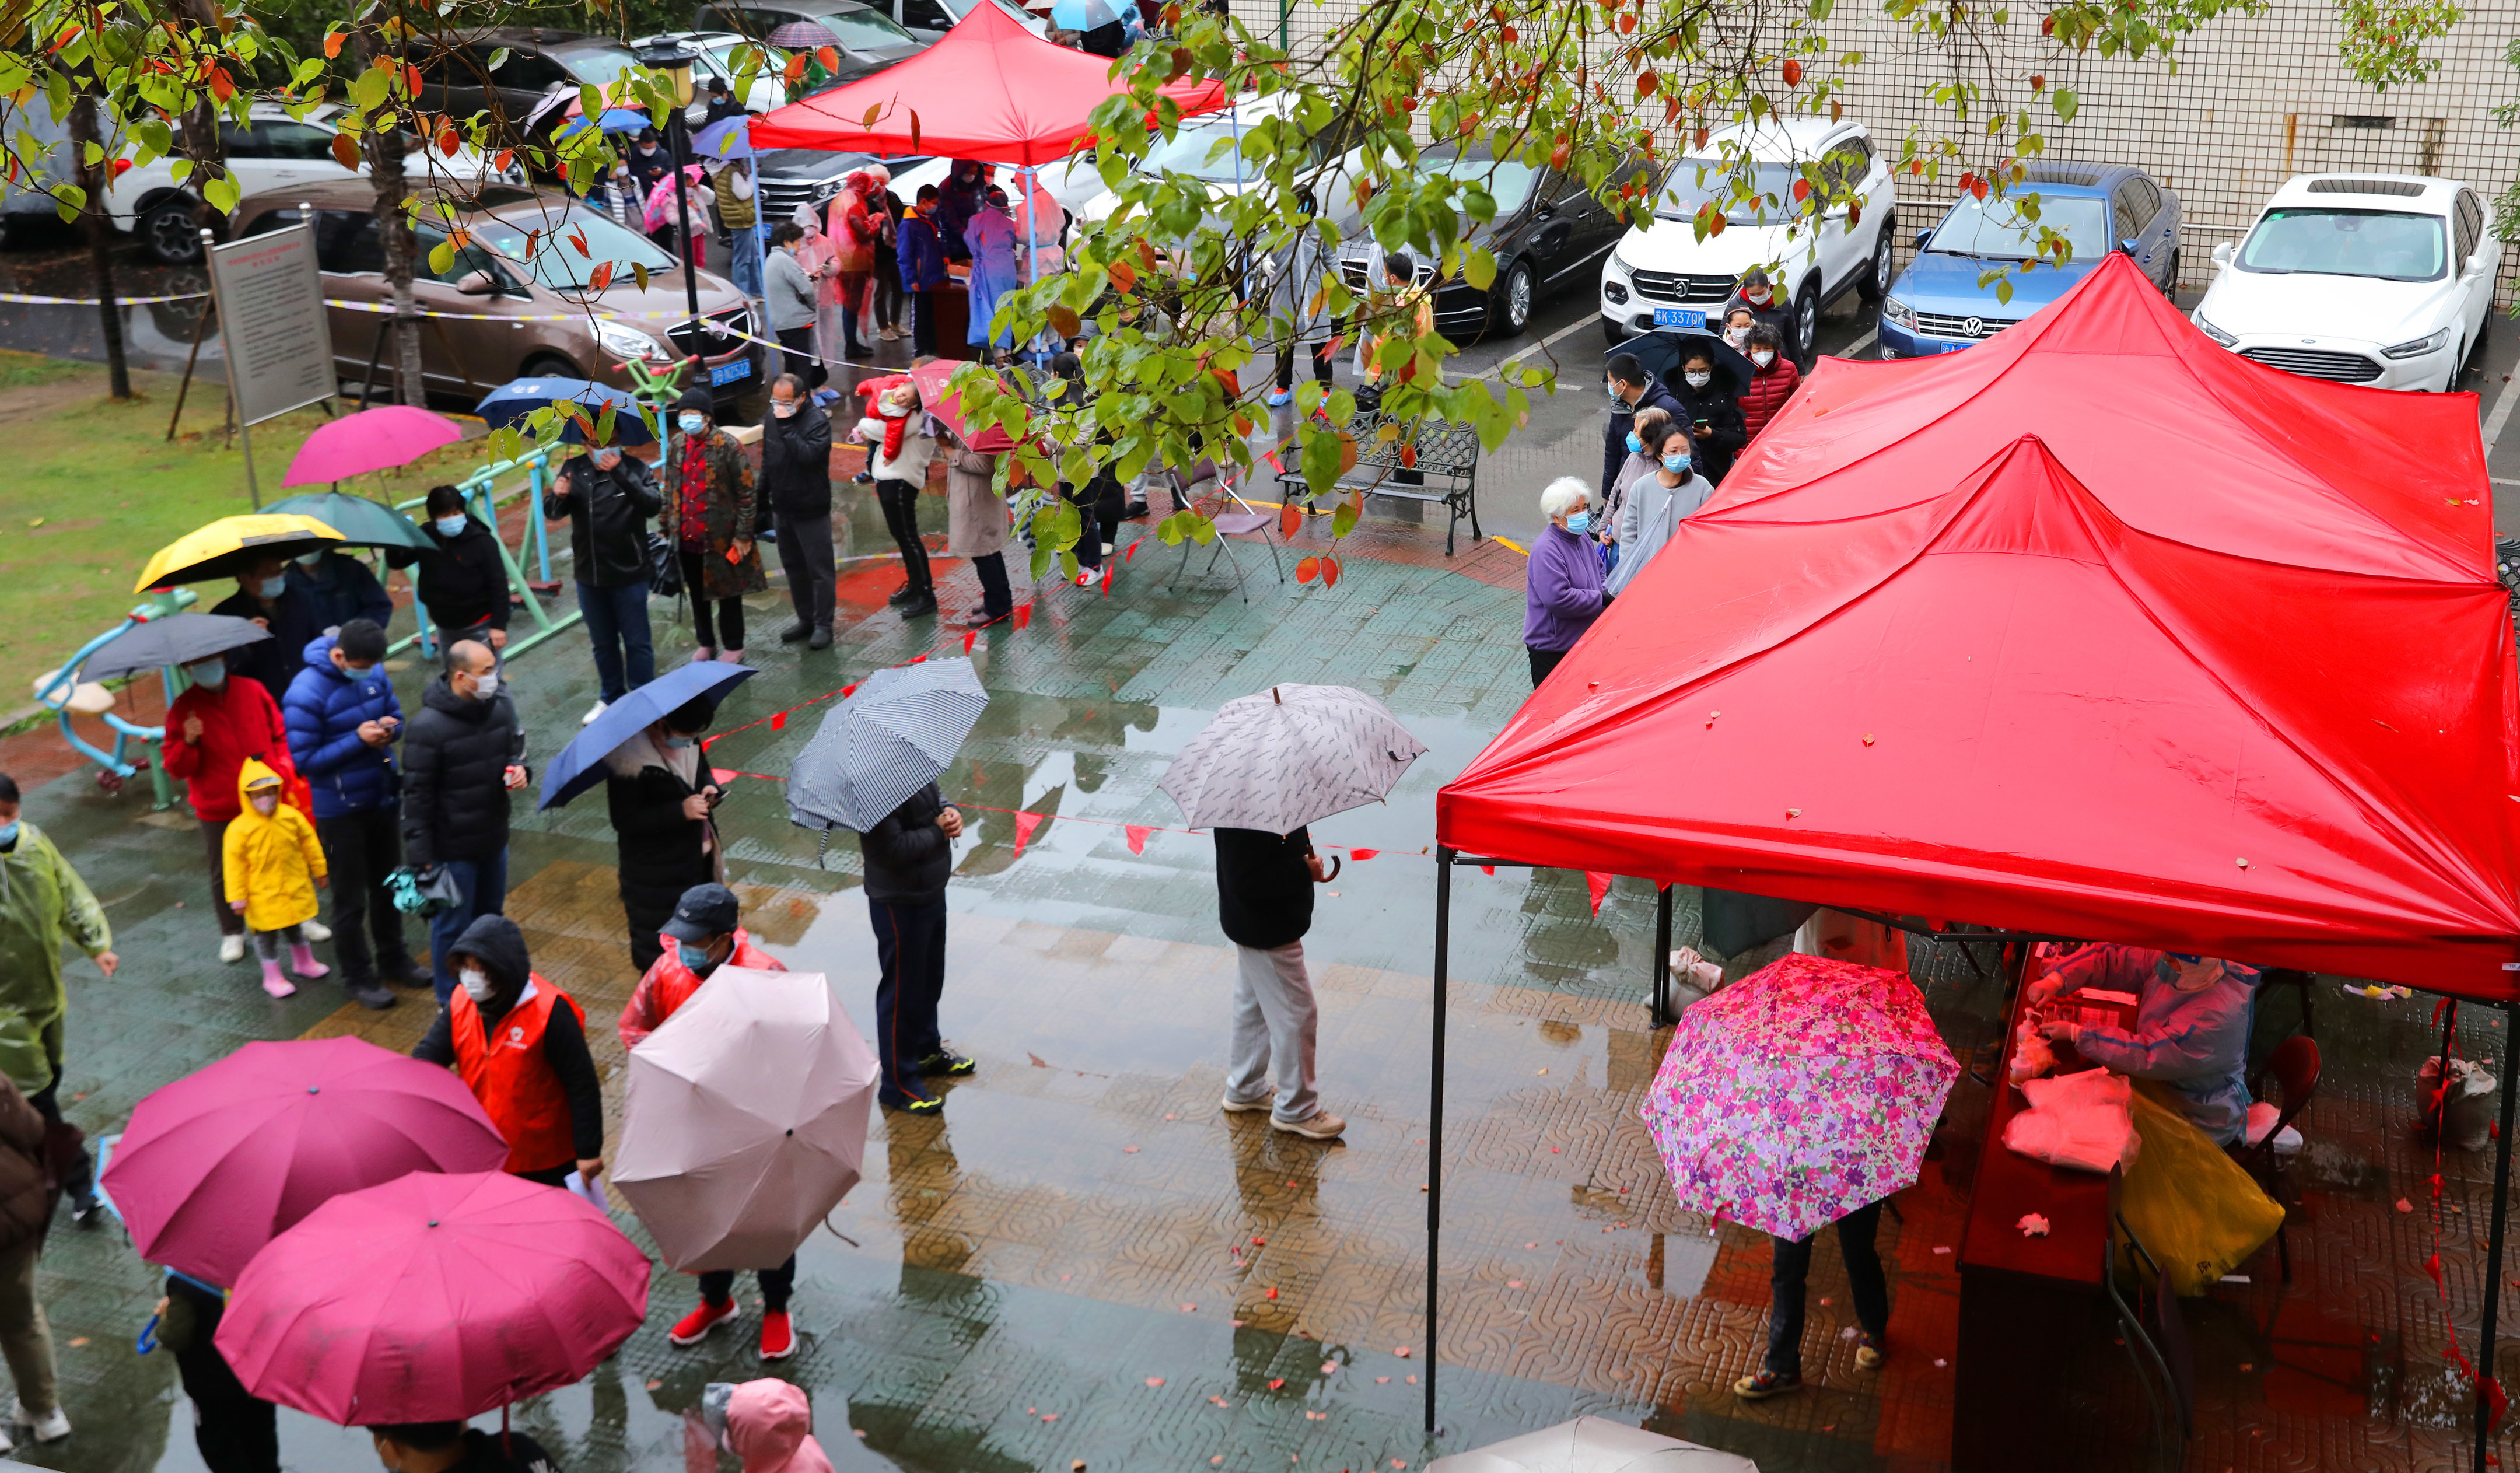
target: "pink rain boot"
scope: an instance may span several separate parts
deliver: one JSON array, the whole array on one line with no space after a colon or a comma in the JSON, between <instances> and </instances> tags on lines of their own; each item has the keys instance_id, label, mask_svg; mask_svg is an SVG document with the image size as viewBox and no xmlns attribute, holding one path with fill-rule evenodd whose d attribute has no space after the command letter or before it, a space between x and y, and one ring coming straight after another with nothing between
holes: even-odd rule
<instances>
[{"instance_id":1,"label":"pink rain boot","mask_svg":"<svg viewBox=\"0 0 2520 1473\"><path fill-rule=\"evenodd\" d=\"M283 974L278 960L264 960L261 963L263 990L274 999L283 999L292 996L296 989Z\"/></svg>"},{"instance_id":2,"label":"pink rain boot","mask_svg":"<svg viewBox=\"0 0 2520 1473\"><path fill-rule=\"evenodd\" d=\"M315 959L307 942L292 943L290 949L290 970L298 978L309 980L319 979L329 974L331 968Z\"/></svg>"}]
</instances>

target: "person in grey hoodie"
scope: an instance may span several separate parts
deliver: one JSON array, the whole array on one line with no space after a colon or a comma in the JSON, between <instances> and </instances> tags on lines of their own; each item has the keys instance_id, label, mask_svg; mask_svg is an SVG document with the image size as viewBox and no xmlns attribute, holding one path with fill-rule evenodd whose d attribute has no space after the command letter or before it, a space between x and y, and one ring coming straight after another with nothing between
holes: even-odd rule
<instances>
[{"instance_id":1,"label":"person in grey hoodie","mask_svg":"<svg viewBox=\"0 0 2520 1473\"><path fill-rule=\"evenodd\" d=\"M764 265L763 291L769 326L784 349L784 371L799 378L811 386L820 386L828 377L812 344L817 311L816 288L793 252L805 232L790 220L773 227L769 238L771 248Z\"/></svg>"}]
</instances>

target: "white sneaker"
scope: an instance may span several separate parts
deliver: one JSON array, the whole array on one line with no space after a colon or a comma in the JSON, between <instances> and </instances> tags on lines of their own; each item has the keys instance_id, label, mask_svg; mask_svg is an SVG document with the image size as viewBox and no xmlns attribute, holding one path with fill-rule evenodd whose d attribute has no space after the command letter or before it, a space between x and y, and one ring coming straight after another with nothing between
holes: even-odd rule
<instances>
[{"instance_id":1,"label":"white sneaker","mask_svg":"<svg viewBox=\"0 0 2520 1473\"><path fill-rule=\"evenodd\" d=\"M223 963L233 964L243 960L246 949L246 938L240 934L228 934L221 937L218 952L219 960Z\"/></svg>"},{"instance_id":2,"label":"white sneaker","mask_svg":"<svg viewBox=\"0 0 2520 1473\"><path fill-rule=\"evenodd\" d=\"M46 1443L58 1441L68 1436L72 1429L65 1412L58 1406L40 1419L30 1418L21 1403L13 1403L10 1418L11 1425L30 1427L37 1443Z\"/></svg>"},{"instance_id":3,"label":"white sneaker","mask_svg":"<svg viewBox=\"0 0 2520 1473\"><path fill-rule=\"evenodd\" d=\"M608 702L599 699L590 707L581 720L581 726L590 725L608 709Z\"/></svg>"},{"instance_id":4,"label":"white sneaker","mask_svg":"<svg viewBox=\"0 0 2520 1473\"><path fill-rule=\"evenodd\" d=\"M322 943L333 939L334 931L320 920L311 918L301 923L301 933L308 943Z\"/></svg>"}]
</instances>

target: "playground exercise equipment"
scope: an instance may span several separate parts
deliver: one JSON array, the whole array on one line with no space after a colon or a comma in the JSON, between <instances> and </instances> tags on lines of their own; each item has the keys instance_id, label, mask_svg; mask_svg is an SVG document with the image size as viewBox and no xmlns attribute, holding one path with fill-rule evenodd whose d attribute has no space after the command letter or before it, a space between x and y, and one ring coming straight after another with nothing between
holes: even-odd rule
<instances>
[{"instance_id":1,"label":"playground exercise equipment","mask_svg":"<svg viewBox=\"0 0 2520 1473\"><path fill-rule=\"evenodd\" d=\"M140 727L119 715L112 691L102 683L79 680L83 665L110 643L140 625L183 610L198 601L190 588L180 588L151 594L114 628L87 642L61 668L36 678L33 696L54 713L68 745L98 765L97 783L109 794L120 792L126 781L142 770L131 753L131 744L162 741L163 727ZM153 757L145 764L154 781L154 807L162 810L175 804L181 791ZM112 751L101 749L80 736L72 724L73 715L89 715L102 721L114 736ZM167 705L190 684L179 667L163 667L158 672Z\"/></svg>"}]
</instances>

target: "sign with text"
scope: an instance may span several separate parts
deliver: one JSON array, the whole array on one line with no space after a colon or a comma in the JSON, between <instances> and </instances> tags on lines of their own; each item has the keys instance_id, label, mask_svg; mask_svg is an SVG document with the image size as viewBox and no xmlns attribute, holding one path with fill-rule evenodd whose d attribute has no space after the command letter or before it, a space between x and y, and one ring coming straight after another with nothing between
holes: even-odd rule
<instances>
[{"instance_id":1,"label":"sign with text","mask_svg":"<svg viewBox=\"0 0 2520 1473\"><path fill-rule=\"evenodd\" d=\"M213 247L208 255L228 376L241 423L249 425L335 396L338 386L312 227L302 224Z\"/></svg>"}]
</instances>

